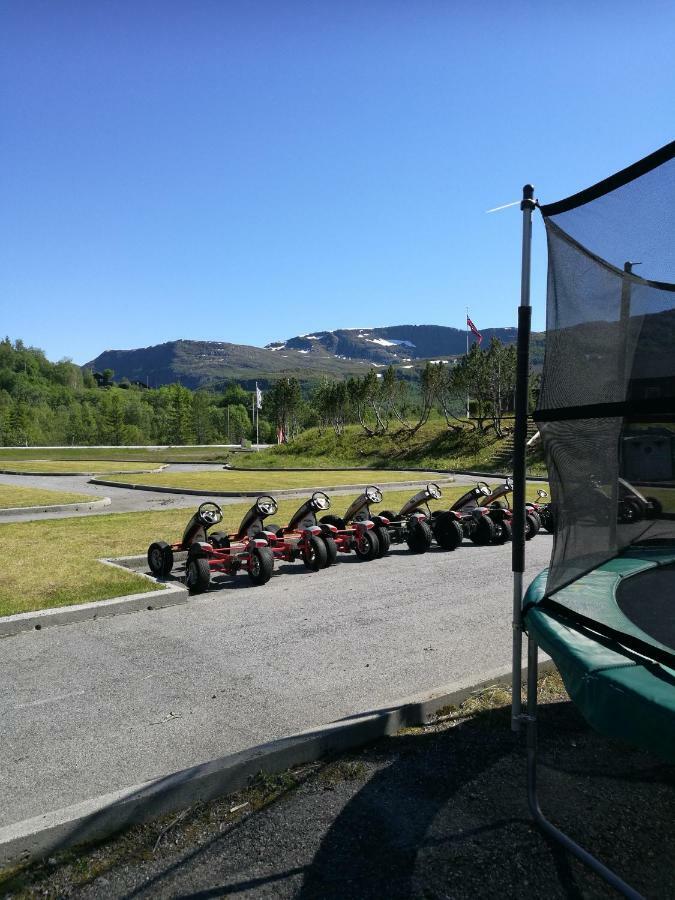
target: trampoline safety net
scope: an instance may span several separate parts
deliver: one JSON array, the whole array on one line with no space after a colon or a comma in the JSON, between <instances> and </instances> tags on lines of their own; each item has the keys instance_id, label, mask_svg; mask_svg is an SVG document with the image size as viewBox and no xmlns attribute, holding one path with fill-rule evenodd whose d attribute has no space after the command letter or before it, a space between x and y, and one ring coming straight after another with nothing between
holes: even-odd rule
<instances>
[{"instance_id":1,"label":"trampoline safety net","mask_svg":"<svg viewBox=\"0 0 675 900\"><path fill-rule=\"evenodd\" d=\"M538 423L549 473L555 529L553 552L546 588L548 596L634 545L675 545L675 223L675 141L635 165L566 200L542 207L549 252L546 347L541 389L535 419Z\"/></svg>"}]
</instances>

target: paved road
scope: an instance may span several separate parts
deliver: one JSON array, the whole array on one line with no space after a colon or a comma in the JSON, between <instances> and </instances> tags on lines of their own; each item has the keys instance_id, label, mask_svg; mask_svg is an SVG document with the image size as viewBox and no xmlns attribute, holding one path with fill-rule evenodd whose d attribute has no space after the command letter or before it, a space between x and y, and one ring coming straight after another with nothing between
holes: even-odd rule
<instances>
[{"instance_id":1,"label":"paved road","mask_svg":"<svg viewBox=\"0 0 675 900\"><path fill-rule=\"evenodd\" d=\"M201 501L197 495L185 495L102 486L88 483L91 476L52 476L6 475L0 474L0 484L8 484L91 495L92 499L99 499L106 496L111 498L111 506L92 510L66 511L46 513L4 516L0 509L0 523L24 521L39 519L64 518L75 516L108 514L118 512L132 512L194 507ZM200 464L176 464L168 467L165 471L199 471L220 470L223 466ZM205 497L224 505L243 502L241 498L222 498ZM471 476L456 475L455 480L457 484L473 484L477 480ZM366 473L354 472L354 484L365 483ZM330 494L354 493L353 487L342 490L333 490ZM288 496L306 496L307 490L301 490ZM137 479L142 482L142 475Z\"/></svg>"},{"instance_id":2,"label":"paved road","mask_svg":"<svg viewBox=\"0 0 675 900\"><path fill-rule=\"evenodd\" d=\"M223 587L191 600L188 605L24 633L0 641L0 668L3 763L0 767L0 826L352 714L385 706L398 699L510 663L510 546L479 548L467 543L450 555L434 549L421 558L395 548L390 557L365 564L346 556L335 568L311 574L300 563L280 566L268 586L251 587L246 576L226 580ZM527 580L548 563L552 539L542 533L529 544Z\"/></svg>"}]
</instances>

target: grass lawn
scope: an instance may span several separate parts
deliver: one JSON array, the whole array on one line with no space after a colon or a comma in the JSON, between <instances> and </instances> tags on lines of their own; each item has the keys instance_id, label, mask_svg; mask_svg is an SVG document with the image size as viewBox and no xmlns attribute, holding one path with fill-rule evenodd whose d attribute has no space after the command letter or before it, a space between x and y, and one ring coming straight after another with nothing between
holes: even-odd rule
<instances>
[{"instance_id":1,"label":"grass lawn","mask_svg":"<svg viewBox=\"0 0 675 900\"><path fill-rule=\"evenodd\" d=\"M138 463L96 460L96 461L61 460L49 459L19 459L15 458L0 458L0 470L11 473L22 474L40 473L69 474L99 474L115 472L125 472L138 471L144 467Z\"/></svg>"},{"instance_id":2,"label":"grass lawn","mask_svg":"<svg viewBox=\"0 0 675 900\"><path fill-rule=\"evenodd\" d=\"M42 460L132 461L160 463L170 461L199 462L224 462L236 451L222 447L195 447L179 446L158 450L146 448L130 448L119 446L98 448L84 447L52 448L0 448L0 468L3 460L32 460L38 458Z\"/></svg>"},{"instance_id":3,"label":"grass lawn","mask_svg":"<svg viewBox=\"0 0 675 900\"><path fill-rule=\"evenodd\" d=\"M20 486L0 484L0 510L4 509L86 502L97 498L93 496L34 488L25 488Z\"/></svg>"},{"instance_id":4,"label":"grass lawn","mask_svg":"<svg viewBox=\"0 0 675 900\"><path fill-rule=\"evenodd\" d=\"M120 476L113 479L121 484L139 483L155 486L201 490L242 491L254 493L272 493L276 490L285 489L319 488L323 486L380 484L399 481L443 481L444 476L431 474L426 478L425 473L416 472L371 470L366 472L321 470L294 472L275 471L269 472L250 472L238 470L197 472L164 472L140 476Z\"/></svg>"},{"instance_id":5,"label":"grass lawn","mask_svg":"<svg viewBox=\"0 0 675 900\"><path fill-rule=\"evenodd\" d=\"M136 575L98 563L97 558L144 554L152 541L162 539L172 542L179 539L191 512L185 509L156 512L109 514L44 521L35 521L0 525L0 558L5 560L3 576L0 580L0 615L95 601L151 589L153 585ZM224 519L220 530L234 531L249 507L248 502L223 506ZM412 493L409 489L388 492L384 495L382 508L398 509ZM274 519L279 525L288 520L299 504L298 499L281 501ZM444 491L443 499L434 505L441 508L460 495L466 488L454 486ZM331 511L339 514L343 512L354 497L347 495L335 498ZM534 497L537 485L529 487L528 495Z\"/></svg>"}]
</instances>

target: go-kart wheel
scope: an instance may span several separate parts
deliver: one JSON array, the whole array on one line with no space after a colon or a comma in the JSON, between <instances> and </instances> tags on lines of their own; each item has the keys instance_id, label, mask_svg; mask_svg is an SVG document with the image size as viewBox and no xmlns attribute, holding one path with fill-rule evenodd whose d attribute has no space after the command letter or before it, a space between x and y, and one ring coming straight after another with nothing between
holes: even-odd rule
<instances>
[{"instance_id":1,"label":"go-kart wheel","mask_svg":"<svg viewBox=\"0 0 675 900\"><path fill-rule=\"evenodd\" d=\"M332 537L324 535L323 534L322 539L325 545L327 554L326 567L329 567L336 563L338 553L336 541Z\"/></svg>"},{"instance_id":2,"label":"go-kart wheel","mask_svg":"<svg viewBox=\"0 0 675 900\"><path fill-rule=\"evenodd\" d=\"M379 543L377 535L374 533L374 529L370 530L363 529L360 534L356 536L354 547L357 557L364 561L370 561L379 555Z\"/></svg>"},{"instance_id":3,"label":"go-kart wheel","mask_svg":"<svg viewBox=\"0 0 675 900\"><path fill-rule=\"evenodd\" d=\"M504 544L512 539L512 530L510 522L505 519L494 523L495 531L494 543L500 545Z\"/></svg>"},{"instance_id":4,"label":"go-kart wheel","mask_svg":"<svg viewBox=\"0 0 675 900\"><path fill-rule=\"evenodd\" d=\"M384 557L389 551L391 544L391 540L389 532L387 528L382 526L376 526L373 530L377 537L378 543L378 551L377 556L380 558Z\"/></svg>"},{"instance_id":5,"label":"go-kart wheel","mask_svg":"<svg viewBox=\"0 0 675 900\"><path fill-rule=\"evenodd\" d=\"M409 521L406 541L411 552L417 554L425 553L431 547L433 539L433 535L430 527L426 522L418 519Z\"/></svg>"},{"instance_id":6,"label":"go-kart wheel","mask_svg":"<svg viewBox=\"0 0 675 900\"><path fill-rule=\"evenodd\" d=\"M555 529L554 519L552 511L549 507L545 507L539 512L543 530L548 533L553 534Z\"/></svg>"},{"instance_id":7,"label":"go-kart wheel","mask_svg":"<svg viewBox=\"0 0 675 900\"><path fill-rule=\"evenodd\" d=\"M642 518L642 510L639 503L631 498L625 498L619 506L618 522L625 524L630 524Z\"/></svg>"},{"instance_id":8,"label":"go-kart wheel","mask_svg":"<svg viewBox=\"0 0 675 900\"><path fill-rule=\"evenodd\" d=\"M210 569L208 560L204 557L193 556L188 558L186 565L186 577L185 582L190 594L198 594L207 590L210 583Z\"/></svg>"},{"instance_id":9,"label":"go-kart wheel","mask_svg":"<svg viewBox=\"0 0 675 900\"><path fill-rule=\"evenodd\" d=\"M471 539L473 543L479 546L484 546L494 542L495 534L495 525L488 515L483 515L477 523L471 534Z\"/></svg>"},{"instance_id":10,"label":"go-kart wheel","mask_svg":"<svg viewBox=\"0 0 675 900\"><path fill-rule=\"evenodd\" d=\"M341 530L344 530L346 526L345 521L340 517L336 515L329 514L324 516L320 518L319 523L324 524L332 525L336 527Z\"/></svg>"},{"instance_id":11,"label":"go-kart wheel","mask_svg":"<svg viewBox=\"0 0 675 900\"><path fill-rule=\"evenodd\" d=\"M224 532L213 532L208 535L208 542L216 549L227 549L230 545L229 536Z\"/></svg>"},{"instance_id":12,"label":"go-kart wheel","mask_svg":"<svg viewBox=\"0 0 675 900\"><path fill-rule=\"evenodd\" d=\"M460 524L454 517L447 513L442 513L433 519L432 531L438 545L444 550L449 551L453 551L462 543L463 537L463 530Z\"/></svg>"},{"instance_id":13,"label":"go-kart wheel","mask_svg":"<svg viewBox=\"0 0 675 900\"><path fill-rule=\"evenodd\" d=\"M327 550L326 545L321 537L312 534L308 536L306 543L302 550L302 558L305 566L313 571L317 571L326 567L327 561Z\"/></svg>"},{"instance_id":14,"label":"go-kart wheel","mask_svg":"<svg viewBox=\"0 0 675 900\"><path fill-rule=\"evenodd\" d=\"M170 573L173 567L173 552L169 544L163 541L158 541L150 545L147 556L148 565L153 575L157 578L166 578Z\"/></svg>"},{"instance_id":15,"label":"go-kart wheel","mask_svg":"<svg viewBox=\"0 0 675 900\"><path fill-rule=\"evenodd\" d=\"M274 556L271 550L267 547L254 547L251 551L249 564L247 569L248 575L253 584L258 585L264 585L269 581L273 573L274 565Z\"/></svg>"},{"instance_id":16,"label":"go-kart wheel","mask_svg":"<svg viewBox=\"0 0 675 900\"><path fill-rule=\"evenodd\" d=\"M537 517L530 512L527 512L525 519L525 540L528 541L532 539L540 530L540 522Z\"/></svg>"}]
</instances>

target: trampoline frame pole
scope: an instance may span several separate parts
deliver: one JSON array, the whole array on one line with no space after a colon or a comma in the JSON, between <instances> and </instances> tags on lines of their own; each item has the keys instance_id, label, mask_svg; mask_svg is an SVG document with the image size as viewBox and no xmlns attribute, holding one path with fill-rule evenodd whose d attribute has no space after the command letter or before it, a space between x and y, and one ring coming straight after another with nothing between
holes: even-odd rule
<instances>
[{"instance_id":1,"label":"trampoline frame pole","mask_svg":"<svg viewBox=\"0 0 675 900\"><path fill-rule=\"evenodd\" d=\"M513 459L513 524L512 547L513 596L512 623L512 731L519 731L521 723L522 613L523 579L525 556L525 489L526 467L525 461L527 428L528 400L530 323L531 319L530 292L532 218L532 213L536 205L533 186L528 184L523 187L523 197L520 207L523 215L521 278L521 298L518 310L517 365L515 400L514 452Z\"/></svg>"},{"instance_id":2,"label":"trampoline frame pole","mask_svg":"<svg viewBox=\"0 0 675 900\"><path fill-rule=\"evenodd\" d=\"M527 778L528 806L537 826L546 834L574 855L622 895L630 900L644 900L643 896L624 881L620 877L554 825L544 816L539 805L537 793L537 717L538 647L536 641L528 635L527 705Z\"/></svg>"}]
</instances>

